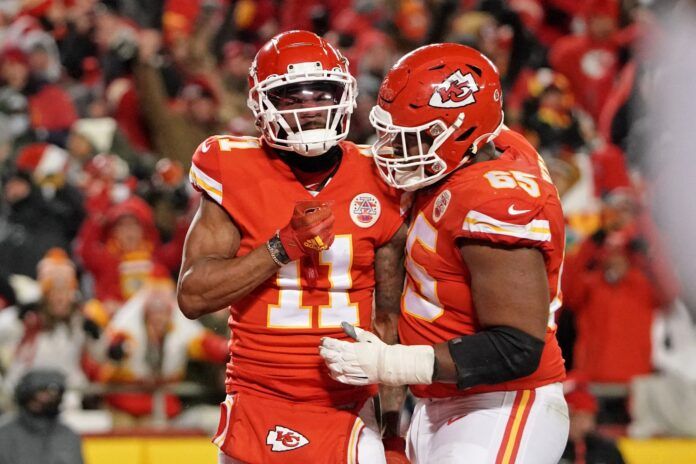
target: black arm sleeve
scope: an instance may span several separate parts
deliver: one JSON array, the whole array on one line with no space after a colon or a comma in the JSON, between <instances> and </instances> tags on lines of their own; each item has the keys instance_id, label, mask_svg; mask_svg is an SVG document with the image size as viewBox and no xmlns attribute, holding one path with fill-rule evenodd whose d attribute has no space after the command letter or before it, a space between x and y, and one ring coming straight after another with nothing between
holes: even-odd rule
<instances>
[{"instance_id":1,"label":"black arm sleeve","mask_svg":"<svg viewBox=\"0 0 696 464\"><path fill-rule=\"evenodd\" d=\"M478 333L453 339L448 342L449 350L456 366L457 374L457 388L463 389L482 384L495 384L527 376L534 372L538 367L545 344L545 342L522 331L508 326L499 326L490 328Z\"/></svg>"}]
</instances>

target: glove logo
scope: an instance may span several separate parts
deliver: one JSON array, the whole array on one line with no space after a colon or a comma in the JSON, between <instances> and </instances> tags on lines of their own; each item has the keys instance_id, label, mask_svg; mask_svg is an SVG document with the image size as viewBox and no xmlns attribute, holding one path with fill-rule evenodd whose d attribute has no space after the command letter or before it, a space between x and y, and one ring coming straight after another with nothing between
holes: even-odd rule
<instances>
[{"instance_id":1,"label":"glove logo","mask_svg":"<svg viewBox=\"0 0 696 464\"><path fill-rule=\"evenodd\" d=\"M352 200L349 207L349 211L351 218L356 225L362 228L368 228L375 224L381 213L381 206L377 197L370 193L362 193L355 196Z\"/></svg>"},{"instance_id":2,"label":"glove logo","mask_svg":"<svg viewBox=\"0 0 696 464\"><path fill-rule=\"evenodd\" d=\"M307 248L319 251L327 250L328 248L321 238L318 235L314 237L303 242L303 246Z\"/></svg>"},{"instance_id":3,"label":"glove logo","mask_svg":"<svg viewBox=\"0 0 696 464\"><path fill-rule=\"evenodd\" d=\"M449 190L446 190L439 194L434 203L433 210L433 219L436 223L441 219L445 212L448 206L451 199L451 194Z\"/></svg>"},{"instance_id":4,"label":"glove logo","mask_svg":"<svg viewBox=\"0 0 696 464\"><path fill-rule=\"evenodd\" d=\"M267 445L271 446L271 451L276 452L281 452L294 450L306 445L310 442L308 439L300 433L285 427L277 425L274 430L269 430L266 440Z\"/></svg>"},{"instance_id":5,"label":"glove logo","mask_svg":"<svg viewBox=\"0 0 696 464\"><path fill-rule=\"evenodd\" d=\"M471 73L463 74L459 69L452 74L443 82L438 85L430 98L429 105L438 108L453 108L466 106L476 102L474 94L480 90Z\"/></svg>"}]
</instances>

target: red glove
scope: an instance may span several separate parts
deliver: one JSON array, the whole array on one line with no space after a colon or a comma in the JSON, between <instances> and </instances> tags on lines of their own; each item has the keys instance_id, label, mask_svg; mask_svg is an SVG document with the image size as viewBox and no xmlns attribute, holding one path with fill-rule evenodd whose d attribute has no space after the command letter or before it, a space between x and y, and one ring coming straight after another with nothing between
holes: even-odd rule
<instances>
[{"instance_id":1,"label":"red glove","mask_svg":"<svg viewBox=\"0 0 696 464\"><path fill-rule=\"evenodd\" d=\"M313 200L297 202L290 223L279 231L278 236L288 257L293 261L305 256L311 256L329 248L334 241L334 218L330 203Z\"/></svg>"},{"instance_id":2,"label":"red glove","mask_svg":"<svg viewBox=\"0 0 696 464\"><path fill-rule=\"evenodd\" d=\"M385 455L387 464L410 464L405 452L406 441L401 437L391 437L383 439L383 443L385 450Z\"/></svg>"}]
</instances>

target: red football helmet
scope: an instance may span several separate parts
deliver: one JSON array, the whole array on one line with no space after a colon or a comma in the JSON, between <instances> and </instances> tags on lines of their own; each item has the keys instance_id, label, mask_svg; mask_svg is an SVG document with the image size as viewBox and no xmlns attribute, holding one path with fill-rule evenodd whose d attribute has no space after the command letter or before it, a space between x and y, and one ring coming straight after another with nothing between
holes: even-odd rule
<instances>
[{"instance_id":1,"label":"red football helmet","mask_svg":"<svg viewBox=\"0 0 696 464\"><path fill-rule=\"evenodd\" d=\"M318 156L346 138L349 130L350 116L354 108L357 92L356 80L349 73L347 59L329 43L311 32L303 31L289 31L277 35L267 42L257 54L250 69L249 78L250 87L248 105L252 111L267 143L271 146L282 150L293 151L305 156Z\"/></svg>"},{"instance_id":2,"label":"red football helmet","mask_svg":"<svg viewBox=\"0 0 696 464\"><path fill-rule=\"evenodd\" d=\"M388 185L406 190L414 190L432 184L468 161L482 143L486 143L496 137L503 125L502 97L499 73L491 61L475 49L458 44L447 43L423 46L404 56L390 70L380 88L377 104L370 113L370 121L377 131L378 139L372 148L375 162L382 177Z\"/></svg>"}]
</instances>

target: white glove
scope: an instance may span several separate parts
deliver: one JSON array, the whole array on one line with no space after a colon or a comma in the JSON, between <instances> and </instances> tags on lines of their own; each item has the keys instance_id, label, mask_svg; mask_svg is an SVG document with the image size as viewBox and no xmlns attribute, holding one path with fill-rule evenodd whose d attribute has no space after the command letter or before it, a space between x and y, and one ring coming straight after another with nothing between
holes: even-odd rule
<instances>
[{"instance_id":1,"label":"white glove","mask_svg":"<svg viewBox=\"0 0 696 464\"><path fill-rule=\"evenodd\" d=\"M372 333L343 322L344 331L356 339L355 343L343 341L327 337L322 339L319 349L320 354L325 361L333 379L346 384L355 385L382 384L392 386L424 384L431 384L434 366L434 351L432 346L422 345L387 345Z\"/></svg>"}]
</instances>

